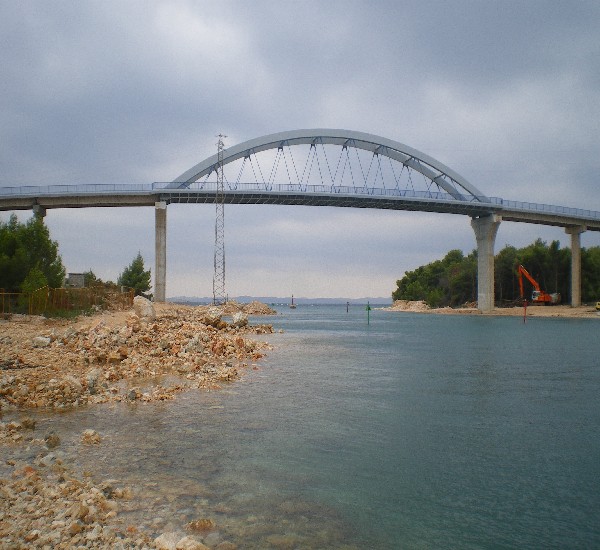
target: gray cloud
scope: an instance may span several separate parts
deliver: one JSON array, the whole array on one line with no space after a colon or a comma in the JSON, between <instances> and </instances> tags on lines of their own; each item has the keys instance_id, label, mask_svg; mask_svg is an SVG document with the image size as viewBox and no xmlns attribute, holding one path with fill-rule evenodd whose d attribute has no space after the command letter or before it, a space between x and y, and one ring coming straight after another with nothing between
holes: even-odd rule
<instances>
[{"instance_id":1,"label":"gray cloud","mask_svg":"<svg viewBox=\"0 0 600 550\"><path fill-rule=\"evenodd\" d=\"M3 74L0 97L0 186L37 183L138 182L167 181L216 151L216 133L227 133L227 146L271 132L298 128L333 127L365 131L404 142L444 162L491 196L600 210L597 176L600 170L599 122L600 118L600 42L597 38L600 9L596 2L384 2L174 2L26 1L0 3L0 64ZM470 252L475 245L468 218L423 214L305 208L237 207L226 209L229 292L233 294L388 295L403 272L440 257L453 247ZM93 268L102 278L114 278L139 250L153 267L153 209L50 211L47 221L70 271ZM169 206L168 294L211 294L214 210L208 206ZM561 229L502 223L496 249L509 242L521 247L538 237L570 243ZM584 234L583 246L600 245L597 234Z\"/></svg>"}]
</instances>

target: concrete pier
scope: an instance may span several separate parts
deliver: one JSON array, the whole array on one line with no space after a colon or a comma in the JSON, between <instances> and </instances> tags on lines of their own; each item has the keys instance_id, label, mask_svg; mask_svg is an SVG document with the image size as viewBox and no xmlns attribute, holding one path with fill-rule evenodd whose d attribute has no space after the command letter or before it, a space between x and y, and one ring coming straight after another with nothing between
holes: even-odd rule
<instances>
[{"instance_id":1,"label":"concrete pier","mask_svg":"<svg viewBox=\"0 0 600 550\"><path fill-rule=\"evenodd\" d=\"M38 204L34 204L32 209L35 216L42 218L46 217L46 208Z\"/></svg>"},{"instance_id":2,"label":"concrete pier","mask_svg":"<svg viewBox=\"0 0 600 550\"><path fill-rule=\"evenodd\" d=\"M495 240L502 217L493 214L485 217L472 218L471 224L476 236L478 260L478 309L483 312L489 312L493 310L494 306L494 250Z\"/></svg>"},{"instance_id":3,"label":"concrete pier","mask_svg":"<svg viewBox=\"0 0 600 550\"><path fill-rule=\"evenodd\" d=\"M575 227L566 227L565 232L571 235L571 306L576 307L581 306L581 245L580 236L586 229L586 227L580 226Z\"/></svg>"},{"instance_id":4,"label":"concrete pier","mask_svg":"<svg viewBox=\"0 0 600 550\"><path fill-rule=\"evenodd\" d=\"M166 298L166 241L167 219L167 202L155 202L155 277L154 302L165 302Z\"/></svg>"}]
</instances>

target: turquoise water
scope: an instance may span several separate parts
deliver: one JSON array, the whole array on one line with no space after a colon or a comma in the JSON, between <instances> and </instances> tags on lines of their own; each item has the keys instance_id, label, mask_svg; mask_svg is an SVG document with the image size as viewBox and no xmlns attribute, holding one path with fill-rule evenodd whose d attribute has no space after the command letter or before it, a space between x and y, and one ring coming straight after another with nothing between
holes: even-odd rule
<instances>
[{"instance_id":1,"label":"turquoise water","mask_svg":"<svg viewBox=\"0 0 600 550\"><path fill-rule=\"evenodd\" d=\"M41 428L55 427L64 433L62 449L97 476L124 479L142 496L143 505L131 507L128 520L155 534L182 526L196 517L212 517L219 528L210 542L229 539L243 548L599 548L600 540L600 320L530 318L525 325L520 318L428 315L371 311L369 325L364 307L300 306L268 320L284 333L268 335L275 349L241 380L220 391L186 393L173 402L102 407L41 418ZM100 448L82 448L77 442L82 429L92 427L104 436Z\"/></svg>"}]
</instances>

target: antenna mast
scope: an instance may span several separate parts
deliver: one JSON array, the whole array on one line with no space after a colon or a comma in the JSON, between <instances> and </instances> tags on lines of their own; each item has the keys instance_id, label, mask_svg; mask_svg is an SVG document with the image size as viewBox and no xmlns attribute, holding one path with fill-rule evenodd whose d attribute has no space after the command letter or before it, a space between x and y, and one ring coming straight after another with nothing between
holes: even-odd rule
<instances>
[{"instance_id":1,"label":"antenna mast","mask_svg":"<svg viewBox=\"0 0 600 550\"><path fill-rule=\"evenodd\" d=\"M224 145L223 138L228 137L219 133L217 147L218 145L217 165L216 169L217 175L217 187L215 200L216 208L215 231L214 265L213 288L213 304L217 305L221 305L226 302L225 283L225 259L224 214L224 188L223 159Z\"/></svg>"}]
</instances>

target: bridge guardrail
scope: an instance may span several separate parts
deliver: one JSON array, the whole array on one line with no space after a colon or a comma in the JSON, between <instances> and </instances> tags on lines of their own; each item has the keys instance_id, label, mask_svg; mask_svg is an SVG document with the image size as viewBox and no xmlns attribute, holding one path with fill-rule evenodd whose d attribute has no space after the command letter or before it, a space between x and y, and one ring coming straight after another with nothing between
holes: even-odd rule
<instances>
[{"instance_id":1,"label":"bridge guardrail","mask_svg":"<svg viewBox=\"0 0 600 550\"><path fill-rule=\"evenodd\" d=\"M229 192L248 191L270 193L288 193L293 192L323 194L337 194L383 196L454 202L476 202L497 206L499 211L506 209L516 210L524 212L536 212L600 220L600 212L590 210L545 204L507 200L497 197L481 197L469 195L430 191L417 191L406 189L375 187L358 187L323 185L280 184L238 183L229 187ZM112 184L36 185L0 187L0 198L59 196L121 193L126 194L137 194L154 193L164 191L170 193L191 193L201 191L209 192L216 191L216 182L198 182L186 183L187 187L165 189L169 182L155 182L151 184Z\"/></svg>"}]
</instances>

